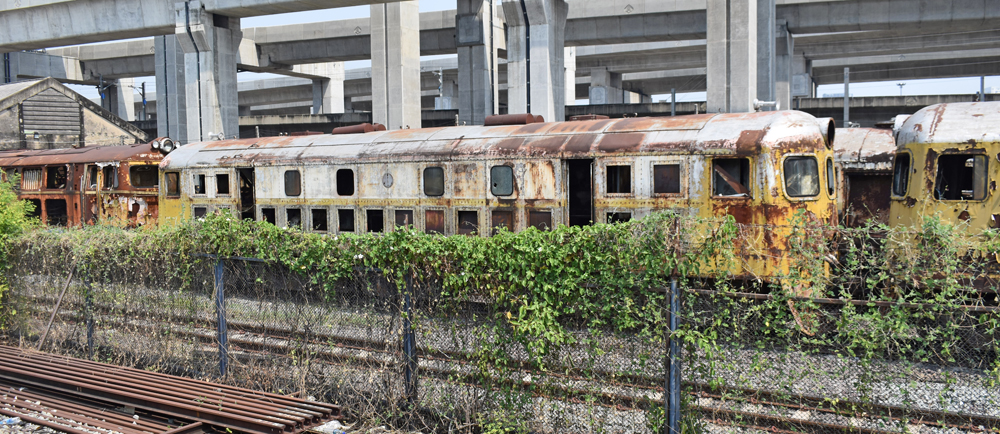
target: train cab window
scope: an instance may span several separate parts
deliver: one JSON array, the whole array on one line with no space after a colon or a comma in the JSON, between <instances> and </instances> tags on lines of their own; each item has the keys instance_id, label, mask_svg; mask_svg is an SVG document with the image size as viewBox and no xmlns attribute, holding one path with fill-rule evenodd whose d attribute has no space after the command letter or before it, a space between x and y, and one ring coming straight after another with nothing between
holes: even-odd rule
<instances>
[{"instance_id":1,"label":"train cab window","mask_svg":"<svg viewBox=\"0 0 1000 434\"><path fill-rule=\"evenodd\" d=\"M662 165L653 165L653 190L654 194L676 194L680 193L680 181L681 177L679 164L666 164Z\"/></svg>"},{"instance_id":2,"label":"train cab window","mask_svg":"<svg viewBox=\"0 0 1000 434\"><path fill-rule=\"evenodd\" d=\"M606 166L606 185L607 193L612 194L627 194L632 192L631 179L631 166Z\"/></svg>"},{"instance_id":3,"label":"train cab window","mask_svg":"<svg viewBox=\"0 0 1000 434\"><path fill-rule=\"evenodd\" d=\"M276 225L276 212L275 208L267 207L261 209L262 219L267 222L273 225Z\"/></svg>"},{"instance_id":4,"label":"train cab window","mask_svg":"<svg viewBox=\"0 0 1000 434\"><path fill-rule=\"evenodd\" d=\"M206 194L206 176L203 174L194 175L194 194L202 194L202 195Z\"/></svg>"},{"instance_id":5,"label":"train cab window","mask_svg":"<svg viewBox=\"0 0 1000 434\"><path fill-rule=\"evenodd\" d=\"M504 228L511 233L514 230L513 211L509 210L493 210L491 217L491 226L494 234L498 233L501 228Z\"/></svg>"},{"instance_id":6,"label":"train cab window","mask_svg":"<svg viewBox=\"0 0 1000 434\"><path fill-rule=\"evenodd\" d=\"M713 159L713 196L732 197L751 197L750 180L750 168L749 159L743 158L736 158L732 159Z\"/></svg>"},{"instance_id":7,"label":"train cab window","mask_svg":"<svg viewBox=\"0 0 1000 434\"><path fill-rule=\"evenodd\" d=\"M88 166L86 184L89 189L97 189L98 175L98 167L95 165Z\"/></svg>"},{"instance_id":8,"label":"train cab window","mask_svg":"<svg viewBox=\"0 0 1000 434\"><path fill-rule=\"evenodd\" d=\"M206 216L207 212L207 208L205 207L194 207L193 210L193 214L195 218L201 218Z\"/></svg>"},{"instance_id":9,"label":"train cab window","mask_svg":"<svg viewBox=\"0 0 1000 434\"><path fill-rule=\"evenodd\" d=\"M299 196L301 193L301 172L298 170L289 170L284 172L284 183L285 195L292 197Z\"/></svg>"},{"instance_id":10,"label":"train cab window","mask_svg":"<svg viewBox=\"0 0 1000 434\"><path fill-rule=\"evenodd\" d=\"M428 196L440 196L444 195L445 188L444 179L444 172L442 167L427 167L424 171L424 193Z\"/></svg>"},{"instance_id":11,"label":"train cab window","mask_svg":"<svg viewBox=\"0 0 1000 434\"><path fill-rule=\"evenodd\" d=\"M302 227L302 214L301 209L297 208L286 208L286 227Z\"/></svg>"},{"instance_id":12,"label":"train cab window","mask_svg":"<svg viewBox=\"0 0 1000 434\"><path fill-rule=\"evenodd\" d=\"M354 171L351 169L339 169L336 173L336 182L337 194L340 196L350 196L354 194L355 187L354 184Z\"/></svg>"},{"instance_id":13,"label":"train cab window","mask_svg":"<svg viewBox=\"0 0 1000 434\"><path fill-rule=\"evenodd\" d=\"M479 226L478 217L478 211L457 211L457 234L468 235L475 234Z\"/></svg>"},{"instance_id":14,"label":"train cab window","mask_svg":"<svg viewBox=\"0 0 1000 434\"><path fill-rule=\"evenodd\" d=\"M445 222L445 215L443 210L425 210L425 233L431 233L444 234Z\"/></svg>"},{"instance_id":15,"label":"train cab window","mask_svg":"<svg viewBox=\"0 0 1000 434\"><path fill-rule=\"evenodd\" d=\"M321 208L315 208L311 210L311 227L313 231L320 232L327 232L328 230L327 209Z\"/></svg>"},{"instance_id":16,"label":"train cab window","mask_svg":"<svg viewBox=\"0 0 1000 434\"><path fill-rule=\"evenodd\" d=\"M338 209L338 232L355 232L355 215L353 209Z\"/></svg>"},{"instance_id":17,"label":"train cab window","mask_svg":"<svg viewBox=\"0 0 1000 434\"><path fill-rule=\"evenodd\" d=\"M118 179L117 168L113 166L106 166L102 168L104 180L103 185L103 189L110 189L117 188L119 184Z\"/></svg>"},{"instance_id":18,"label":"train cab window","mask_svg":"<svg viewBox=\"0 0 1000 434\"><path fill-rule=\"evenodd\" d=\"M131 186L138 188L152 188L157 187L159 183L157 166L149 165L141 165L137 166L130 166L129 171Z\"/></svg>"},{"instance_id":19,"label":"train cab window","mask_svg":"<svg viewBox=\"0 0 1000 434\"><path fill-rule=\"evenodd\" d=\"M551 211L536 211L532 210L528 214L529 219L528 224L530 227L534 227L541 230L548 230L552 228L552 215Z\"/></svg>"},{"instance_id":20,"label":"train cab window","mask_svg":"<svg viewBox=\"0 0 1000 434\"><path fill-rule=\"evenodd\" d=\"M22 173L22 180L21 185L22 190L39 190L42 185L42 171L39 167L38 169L24 169Z\"/></svg>"},{"instance_id":21,"label":"train cab window","mask_svg":"<svg viewBox=\"0 0 1000 434\"><path fill-rule=\"evenodd\" d=\"M826 164L826 173L827 177L826 182L827 182L828 192L829 196L833 197L835 195L836 179L836 174L834 166L833 159L828 157Z\"/></svg>"},{"instance_id":22,"label":"train cab window","mask_svg":"<svg viewBox=\"0 0 1000 434\"><path fill-rule=\"evenodd\" d=\"M608 212L607 215L607 223L617 223L630 221L632 217L632 214L628 212Z\"/></svg>"},{"instance_id":23,"label":"train cab window","mask_svg":"<svg viewBox=\"0 0 1000 434\"><path fill-rule=\"evenodd\" d=\"M180 196L179 176L179 172L165 172L166 190L166 195L169 197L175 197Z\"/></svg>"},{"instance_id":24,"label":"train cab window","mask_svg":"<svg viewBox=\"0 0 1000 434\"><path fill-rule=\"evenodd\" d=\"M940 200L982 200L986 198L987 188L987 168L988 160L985 155L959 154L940 155L937 164L937 171L934 192L934 198Z\"/></svg>"},{"instance_id":25,"label":"train cab window","mask_svg":"<svg viewBox=\"0 0 1000 434\"><path fill-rule=\"evenodd\" d=\"M370 209L366 210L366 214L367 232L384 232L384 211L380 209Z\"/></svg>"},{"instance_id":26,"label":"train cab window","mask_svg":"<svg viewBox=\"0 0 1000 434\"><path fill-rule=\"evenodd\" d=\"M910 155L906 153L901 153L896 156L895 160L892 187L892 195L895 196L901 197L906 195L908 188L908 181L910 174Z\"/></svg>"},{"instance_id":27,"label":"train cab window","mask_svg":"<svg viewBox=\"0 0 1000 434\"><path fill-rule=\"evenodd\" d=\"M216 190L217 195L230 195L230 180L228 174L216 174Z\"/></svg>"},{"instance_id":28,"label":"train cab window","mask_svg":"<svg viewBox=\"0 0 1000 434\"><path fill-rule=\"evenodd\" d=\"M65 166L53 166L47 168L46 185L46 189L61 189L66 187L67 177L67 171Z\"/></svg>"},{"instance_id":29,"label":"train cab window","mask_svg":"<svg viewBox=\"0 0 1000 434\"><path fill-rule=\"evenodd\" d=\"M513 168L509 166L493 166L491 169L491 194L494 196L509 196L513 194Z\"/></svg>"},{"instance_id":30,"label":"train cab window","mask_svg":"<svg viewBox=\"0 0 1000 434\"><path fill-rule=\"evenodd\" d=\"M396 227L405 227L414 225L413 214L413 210L395 210L394 215L394 221Z\"/></svg>"},{"instance_id":31,"label":"train cab window","mask_svg":"<svg viewBox=\"0 0 1000 434\"><path fill-rule=\"evenodd\" d=\"M783 167L786 191L789 197L810 197L817 196L820 192L818 165L817 161L815 157L789 157L784 160Z\"/></svg>"}]
</instances>

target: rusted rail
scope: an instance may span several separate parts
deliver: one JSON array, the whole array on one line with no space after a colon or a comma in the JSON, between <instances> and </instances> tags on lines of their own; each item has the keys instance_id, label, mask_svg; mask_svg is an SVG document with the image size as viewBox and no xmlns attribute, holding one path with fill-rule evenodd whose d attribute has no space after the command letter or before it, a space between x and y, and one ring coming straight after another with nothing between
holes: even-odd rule
<instances>
[{"instance_id":1,"label":"rusted rail","mask_svg":"<svg viewBox=\"0 0 1000 434\"><path fill-rule=\"evenodd\" d=\"M116 406L132 408L160 416L195 422L219 428L252 433L270 434L299 433L321 424L341 417L340 407L332 405L218 384L53 355L27 352L12 347L0 346L0 380L28 388L32 393L55 394L84 398Z\"/></svg>"}]
</instances>

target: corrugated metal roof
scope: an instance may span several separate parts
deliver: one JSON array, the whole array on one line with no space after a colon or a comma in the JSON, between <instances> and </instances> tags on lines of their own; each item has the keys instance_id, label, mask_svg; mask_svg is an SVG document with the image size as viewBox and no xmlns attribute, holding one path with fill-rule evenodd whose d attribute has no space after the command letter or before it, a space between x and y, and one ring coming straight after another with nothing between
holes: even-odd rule
<instances>
[{"instance_id":1,"label":"corrugated metal roof","mask_svg":"<svg viewBox=\"0 0 1000 434\"><path fill-rule=\"evenodd\" d=\"M13 167L36 166L59 164L76 164L142 160L147 161L151 160L155 161L162 158L162 154L152 148L151 143L120 146L87 147L72 149L33 150L20 150L0 151L0 167Z\"/></svg>"},{"instance_id":2,"label":"corrugated metal roof","mask_svg":"<svg viewBox=\"0 0 1000 434\"><path fill-rule=\"evenodd\" d=\"M907 119L900 128L897 137L897 143L904 145L912 143L979 143L1000 142L1000 102L977 102L975 103L950 103L931 105L918 111Z\"/></svg>"},{"instance_id":3,"label":"corrugated metal roof","mask_svg":"<svg viewBox=\"0 0 1000 434\"><path fill-rule=\"evenodd\" d=\"M891 171L896 148L892 130L885 128L837 128L834 144L835 157L837 161L846 170L883 171Z\"/></svg>"},{"instance_id":4,"label":"corrugated metal roof","mask_svg":"<svg viewBox=\"0 0 1000 434\"><path fill-rule=\"evenodd\" d=\"M194 143L179 148L165 158L162 167L170 169L201 166L225 166L283 164L327 164L332 161L401 160L444 159L455 156L546 156L554 158L612 153L638 153L670 150L680 152L709 150L717 153L751 152L759 147L798 146L824 146L819 120L806 113L791 111L733 114L710 114L672 117L616 119L486 127L477 126L413 129L345 135L290 136Z\"/></svg>"}]
</instances>

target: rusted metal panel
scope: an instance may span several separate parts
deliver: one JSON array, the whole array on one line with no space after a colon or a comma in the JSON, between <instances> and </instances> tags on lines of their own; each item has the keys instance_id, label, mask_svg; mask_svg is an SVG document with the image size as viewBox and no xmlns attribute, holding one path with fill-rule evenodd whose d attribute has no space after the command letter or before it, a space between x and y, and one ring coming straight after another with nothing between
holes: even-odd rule
<instances>
[{"instance_id":1,"label":"rusted metal panel","mask_svg":"<svg viewBox=\"0 0 1000 434\"><path fill-rule=\"evenodd\" d=\"M948 143L972 145L976 143L1000 143L1000 130L995 126L1000 125L1000 102L976 102L974 103L952 103L931 105L918 111L906 119L899 128L896 140L900 145L913 143L930 144Z\"/></svg>"},{"instance_id":2,"label":"rusted metal panel","mask_svg":"<svg viewBox=\"0 0 1000 434\"><path fill-rule=\"evenodd\" d=\"M882 172L887 173L892 170L892 163L896 149L896 145L892 130L887 128L842 128L837 130L834 148L836 161L846 171Z\"/></svg>"}]
</instances>

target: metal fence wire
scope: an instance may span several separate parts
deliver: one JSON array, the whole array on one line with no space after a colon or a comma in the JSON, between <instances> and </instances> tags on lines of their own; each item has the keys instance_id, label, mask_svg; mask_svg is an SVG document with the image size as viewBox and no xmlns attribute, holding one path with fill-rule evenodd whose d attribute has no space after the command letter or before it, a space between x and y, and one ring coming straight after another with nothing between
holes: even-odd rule
<instances>
[{"instance_id":1,"label":"metal fence wire","mask_svg":"<svg viewBox=\"0 0 1000 434\"><path fill-rule=\"evenodd\" d=\"M540 353L527 350L532 343L503 323L509 312L485 294L456 303L435 282L411 281L393 285L376 269L358 269L329 293L317 274L251 258L220 258L203 254L190 263L172 256L71 264L65 250L23 248L10 269L8 303L16 314L6 336L7 342L33 348L44 331L72 267L77 267L47 337L46 351L198 378L210 378L237 386L319 399L344 406L349 418L364 424L434 432L480 432L503 429L539 432L659 432L667 419L664 409L668 324L648 334L588 326L584 318L560 318L573 339ZM900 303L788 298L727 288L704 289L690 280L678 291L680 324L673 338L684 349L680 362L682 417L683 432L711 431L715 426L737 426L784 432L984 432L1000 432L1000 400L997 311L989 307L940 307ZM666 319L666 291L643 287L635 300L661 304ZM907 326L889 327L894 316Z\"/></svg>"}]
</instances>

